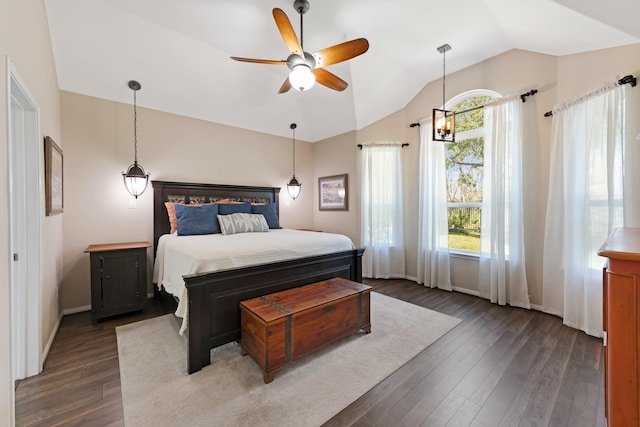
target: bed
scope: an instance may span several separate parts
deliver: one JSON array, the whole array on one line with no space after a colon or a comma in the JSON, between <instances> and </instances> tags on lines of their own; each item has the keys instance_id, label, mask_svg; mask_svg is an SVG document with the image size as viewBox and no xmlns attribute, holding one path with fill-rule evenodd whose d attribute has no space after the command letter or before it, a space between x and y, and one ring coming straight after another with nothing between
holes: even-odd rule
<instances>
[{"instance_id":1,"label":"bed","mask_svg":"<svg viewBox=\"0 0 640 427\"><path fill-rule=\"evenodd\" d=\"M188 340L188 374L198 371L210 363L210 349L240 339L240 320L239 301L335 277L341 277L358 282L362 280L361 260L364 249L354 248L332 252L278 260L271 262L261 259L258 264L207 272L183 275L187 299L188 326L186 333ZM262 205L274 204L279 215L279 196L280 188L188 183L160 181L152 181L154 196L154 259L156 258L161 237L170 233L170 225L165 203L198 204L225 200L249 202ZM324 233L305 232L320 235ZM248 233L258 235L267 233ZM181 302L185 306L183 295Z\"/></svg>"}]
</instances>

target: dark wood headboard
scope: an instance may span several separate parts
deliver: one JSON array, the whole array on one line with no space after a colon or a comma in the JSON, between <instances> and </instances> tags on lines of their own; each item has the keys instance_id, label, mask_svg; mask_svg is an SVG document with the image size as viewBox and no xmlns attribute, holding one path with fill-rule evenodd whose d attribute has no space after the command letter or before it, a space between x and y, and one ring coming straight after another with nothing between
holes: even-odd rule
<instances>
[{"instance_id":1,"label":"dark wood headboard","mask_svg":"<svg viewBox=\"0 0 640 427\"><path fill-rule=\"evenodd\" d=\"M191 183L159 181L152 181L154 196L153 206L154 212L154 258L159 237L170 232L170 225L166 208L164 202L172 202L189 204L194 203L213 203L219 200L226 199L243 202L248 201L254 203L275 204L277 213L279 214L279 199L280 187L265 187Z\"/></svg>"}]
</instances>

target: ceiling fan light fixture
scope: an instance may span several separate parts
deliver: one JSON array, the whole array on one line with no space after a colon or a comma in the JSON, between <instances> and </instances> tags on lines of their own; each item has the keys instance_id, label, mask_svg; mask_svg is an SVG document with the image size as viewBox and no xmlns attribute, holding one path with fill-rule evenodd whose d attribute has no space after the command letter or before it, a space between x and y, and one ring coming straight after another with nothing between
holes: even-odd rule
<instances>
[{"instance_id":1,"label":"ceiling fan light fixture","mask_svg":"<svg viewBox=\"0 0 640 427\"><path fill-rule=\"evenodd\" d=\"M315 76L312 72L310 67L305 64L299 64L294 66L292 70L289 75L289 80L293 88L302 92L307 90L311 88L314 84L316 80Z\"/></svg>"},{"instance_id":2,"label":"ceiling fan light fixture","mask_svg":"<svg viewBox=\"0 0 640 427\"><path fill-rule=\"evenodd\" d=\"M341 43L321 50L312 55L304 50L303 37L303 16L309 9L309 0L293 0L294 8L300 16L300 35L299 39L289 19L284 11L278 8L273 8L272 13L279 32L290 53L289 57L285 60L279 60L248 58L231 56L232 60L243 62L276 65L286 65L291 71L283 83L278 93L282 94L289 91L292 87L299 91L305 91L311 88L316 81L321 85L340 92L346 89L349 85L344 80L327 70L326 67L335 64L354 58L366 52L370 48L367 39L360 38Z\"/></svg>"}]
</instances>

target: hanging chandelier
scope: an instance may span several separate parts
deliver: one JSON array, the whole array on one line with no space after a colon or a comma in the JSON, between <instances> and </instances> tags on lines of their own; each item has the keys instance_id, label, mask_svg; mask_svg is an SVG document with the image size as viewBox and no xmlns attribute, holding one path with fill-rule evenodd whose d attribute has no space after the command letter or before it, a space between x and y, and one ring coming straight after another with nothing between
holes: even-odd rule
<instances>
[{"instance_id":1,"label":"hanging chandelier","mask_svg":"<svg viewBox=\"0 0 640 427\"><path fill-rule=\"evenodd\" d=\"M445 79L446 75L445 70L446 63L445 60L446 52L451 50L451 45L445 44L436 49L443 55L443 77L442 81L443 85L442 104L442 109L435 108L433 109L432 122L432 141L449 142L455 142L455 113L445 109Z\"/></svg>"},{"instance_id":2,"label":"hanging chandelier","mask_svg":"<svg viewBox=\"0 0 640 427\"><path fill-rule=\"evenodd\" d=\"M296 123L291 123L290 127L293 133L293 174L290 180L287 185L287 189L290 196L294 201L297 198L301 190L301 184L298 180L295 175L295 130L297 126Z\"/></svg>"},{"instance_id":3,"label":"hanging chandelier","mask_svg":"<svg viewBox=\"0 0 640 427\"><path fill-rule=\"evenodd\" d=\"M146 189L149 179L149 174L145 172L144 168L137 162L137 115L136 92L142 88L139 82L133 80L128 82L128 86L133 90L134 94L134 163L129 166L126 173L122 172L123 181L128 192L137 199Z\"/></svg>"}]
</instances>

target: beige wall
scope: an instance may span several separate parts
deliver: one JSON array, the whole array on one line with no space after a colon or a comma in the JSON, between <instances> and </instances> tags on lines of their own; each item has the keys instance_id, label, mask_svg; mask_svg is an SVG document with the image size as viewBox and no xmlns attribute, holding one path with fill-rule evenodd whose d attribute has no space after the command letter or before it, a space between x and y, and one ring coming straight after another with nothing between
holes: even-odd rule
<instances>
[{"instance_id":1,"label":"beige wall","mask_svg":"<svg viewBox=\"0 0 640 427\"><path fill-rule=\"evenodd\" d=\"M62 91L61 99L63 128L62 132L65 143L65 166L64 267L63 307L67 310L86 308L90 303L89 255L83 252L89 244L146 240L153 242L153 193L151 187L138 199L136 209L128 209L129 195L123 185L121 174L133 161L133 109L131 104L123 104ZM312 144L296 140L296 174L303 183L301 195L294 201L287 195L286 185L292 174L292 140L138 107L138 159L153 180L158 180L281 187L280 200L280 217L282 226L290 228L311 228L313 223L311 206L313 201ZM142 89L138 94L138 101L143 100L145 87L142 81ZM149 272L151 268L152 250L149 254ZM285 119L282 124L288 128L289 124Z\"/></svg>"},{"instance_id":2,"label":"beige wall","mask_svg":"<svg viewBox=\"0 0 640 427\"><path fill-rule=\"evenodd\" d=\"M359 229L360 225L360 203L358 179L356 171L356 158L358 149L354 143L355 132L350 132L328 140L321 144L317 143L313 144L313 165L320 164L325 166L319 174L314 170L313 179L305 190L313 193L313 202L311 208L313 212L313 227L318 230L343 234L351 238L354 244L358 245L360 233ZM319 197L318 178L326 176L338 175L348 173L348 211L319 211Z\"/></svg>"},{"instance_id":3,"label":"beige wall","mask_svg":"<svg viewBox=\"0 0 640 427\"><path fill-rule=\"evenodd\" d=\"M446 76L447 99L473 89L488 89L504 94L521 93L538 88L538 94L527 99L524 108L530 118L525 124L524 158L525 210L525 247L527 259L527 273L531 303L542 305L542 256L549 168L551 119L543 116L545 112L552 109L555 104L572 98L625 74L637 74L640 67L640 45L630 46L563 57L556 57L518 50L513 50ZM358 131L314 143L314 175L321 176L336 173L350 173L351 195L357 195L357 150L354 157L354 144L385 140L404 141L411 145L403 150L404 172L405 239L407 276L414 279L417 273L418 191L419 130L408 125L432 114L430 110L441 102L443 83L439 80L430 83L402 110ZM472 293L477 293L477 259L454 256L452 260L452 280L454 287ZM342 231L343 224L359 224L358 212L332 212L330 220L314 206L314 224L328 231ZM638 151L634 146L640 120L629 124L630 150L627 160L638 159ZM355 228L355 234L349 234L355 242L360 242L359 228ZM640 97L636 88L630 92L632 99ZM357 206L358 201L352 199L349 206Z\"/></svg>"},{"instance_id":4,"label":"beige wall","mask_svg":"<svg viewBox=\"0 0 640 427\"><path fill-rule=\"evenodd\" d=\"M2 57L0 71L1 82L0 89L0 160L0 197L3 202L0 211L0 226L3 242L0 246L0 345L2 349L0 355L0 425L13 425L13 385L11 381L10 358L11 353L10 324L11 315L10 296L10 254L9 241L10 229L9 218L8 171L9 167L7 155L8 137L7 133L6 84L7 79L5 57L10 58L40 108L40 125L42 136L51 135L64 150L65 146L60 137L59 93L43 0L0 0L0 53ZM62 216L44 217L44 203L42 209L43 226L42 301L42 327L41 346L43 350L53 333L60 315L57 294L57 290L62 278ZM43 166L34 164L35 169Z\"/></svg>"}]
</instances>

